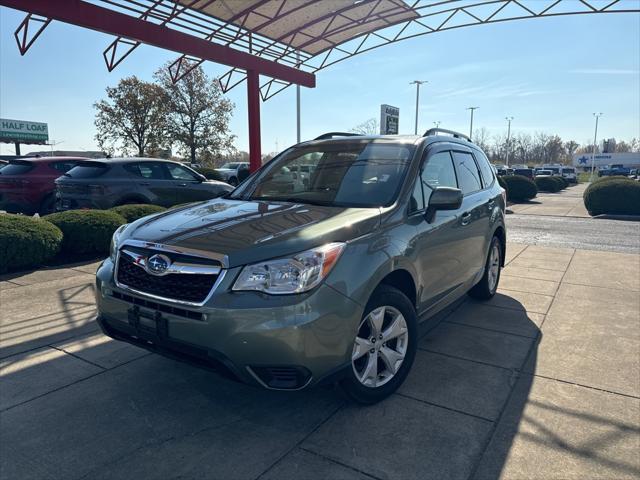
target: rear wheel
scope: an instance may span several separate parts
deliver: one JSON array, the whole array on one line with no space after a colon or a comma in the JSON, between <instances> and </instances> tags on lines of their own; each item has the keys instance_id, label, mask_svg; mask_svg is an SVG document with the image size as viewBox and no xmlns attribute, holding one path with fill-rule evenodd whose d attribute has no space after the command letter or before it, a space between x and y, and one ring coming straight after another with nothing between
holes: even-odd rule
<instances>
[{"instance_id":1,"label":"rear wheel","mask_svg":"<svg viewBox=\"0 0 640 480\"><path fill-rule=\"evenodd\" d=\"M404 294L395 288L382 284L374 292L366 308L353 343L351 366L340 385L347 396L358 403L373 404L387 397L399 388L408 374L415 357L417 346L417 320L414 306Z\"/></svg>"},{"instance_id":2,"label":"rear wheel","mask_svg":"<svg viewBox=\"0 0 640 480\"><path fill-rule=\"evenodd\" d=\"M39 215L46 215L55 212L56 200L54 194L48 194L43 200L38 210Z\"/></svg>"},{"instance_id":3,"label":"rear wheel","mask_svg":"<svg viewBox=\"0 0 640 480\"><path fill-rule=\"evenodd\" d=\"M487 300L493 297L496 293L500 277L502 261L502 246L498 237L494 236L492 239L487 259L486 261L484 274L481 280L468 292L471 297L482 300Z\"/></svg>"}]
</instances>

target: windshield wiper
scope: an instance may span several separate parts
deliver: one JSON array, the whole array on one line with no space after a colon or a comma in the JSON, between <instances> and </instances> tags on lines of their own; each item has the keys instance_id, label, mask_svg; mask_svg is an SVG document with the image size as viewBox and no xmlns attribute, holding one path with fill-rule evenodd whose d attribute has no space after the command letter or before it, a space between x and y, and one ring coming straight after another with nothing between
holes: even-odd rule
<instances>
[{"instance_id":1,"label":"windshield wiper","mask_svg":"<svg viewBox=\"0 0 640 480\"><path fill-rule=\"evenodd\" d=\"M337 206L332 202L317 200L308 199L297 197L250 197L250 201L266 201L285 202L294 203L315 205L320 206Z\"/></svg>"}]
</instances>

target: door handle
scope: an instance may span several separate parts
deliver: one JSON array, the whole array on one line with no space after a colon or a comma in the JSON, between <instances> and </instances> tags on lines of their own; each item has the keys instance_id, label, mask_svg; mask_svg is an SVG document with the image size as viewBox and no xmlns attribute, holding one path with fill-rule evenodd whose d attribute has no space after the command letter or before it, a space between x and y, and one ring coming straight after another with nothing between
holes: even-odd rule
<instances>
[{"instance_id":1,"label":"door handle","mask_svg":"<svg viewBox=\"0 0 640 480\"><path fill-rule=\"evenodd\" d=\"M469 224L472 216L470 212L466 212L462 214L461 219L461 225L463 225L464 226Z\"/></svg>"},{"instance_id":2,"label":"door handle","mask_svg":"<svg viewBox=\"0 0 640 480\"><path fill-rule=\"evenodd\" d=\"M185 187L188 185L185 183L181 183L179 184L178 185L178 186Z\"/></svg>"}]
</instances>

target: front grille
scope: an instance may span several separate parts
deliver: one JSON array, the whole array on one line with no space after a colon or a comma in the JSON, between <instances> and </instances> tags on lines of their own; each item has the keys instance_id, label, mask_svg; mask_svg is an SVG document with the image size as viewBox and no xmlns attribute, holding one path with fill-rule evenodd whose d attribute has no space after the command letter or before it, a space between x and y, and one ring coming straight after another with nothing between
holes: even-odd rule
<instances>
[{"instance_id":1,"label":"front grille","mask_svg":"<svg viewBox=\"0 0 640 480\"><path fill-rule=\"evenodd\" d=\"M196 303L200 303L205 300L216 282L218 275L212 274L193 274L175 273L159 276L149 274L140 266L135 264L132 258L121 252L118 263L117 280L119 284L141 292L165 298Z\"/></svg>"}]
</instances>

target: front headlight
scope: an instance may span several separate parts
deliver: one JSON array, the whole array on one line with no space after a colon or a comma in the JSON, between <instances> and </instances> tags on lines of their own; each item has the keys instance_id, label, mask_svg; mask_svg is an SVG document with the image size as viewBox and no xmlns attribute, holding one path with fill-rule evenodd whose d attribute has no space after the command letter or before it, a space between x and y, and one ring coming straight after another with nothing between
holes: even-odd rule
<instances>
[{"instance_id":1,"label":"front headlight","mask_svg":"<svg viewBox=\"0 0 640 480\"><path fill-rule=\"evenodd\" d=\"M241 272L233 287L234 291L259 291L271 294L290 294L306 292L320 283L329 273L337 261L345 246L345 243L332 243L294 255L290 258L277 259L245 266Z\"/></svg>"},{"instance_id":2,"label":"front headlight","mask_svg":"<svg viewBox=\"0 0 640 480\"><path fill-rule=\"evenodd\" d=\"M115 262L116 258L117 250L119 246L120 237L125 229L129 224L123 224L115 231L112 237L110 245L110 259Z\"/></svg>"}]
</instances>

